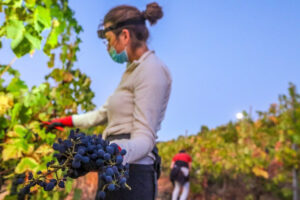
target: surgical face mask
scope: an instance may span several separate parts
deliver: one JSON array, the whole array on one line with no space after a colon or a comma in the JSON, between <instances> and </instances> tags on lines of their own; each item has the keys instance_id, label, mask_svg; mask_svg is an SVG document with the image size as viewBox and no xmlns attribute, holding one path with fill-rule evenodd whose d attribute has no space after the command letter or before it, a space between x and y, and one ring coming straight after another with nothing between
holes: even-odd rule
<instances>
[{"instance_id":1,"label":"surgical face mask","mask_svg":"<svg viewBox=\"0 0 300 200\"><path fill-rule=\"evenodd\" d=\"M118 53L117 53L114 47L112 45L109 50L109 54L112 59L113 60L118 63L121 63L128 62L128 56L126 51L126 47L122 52Z\"/></svg>"}]
</instances>

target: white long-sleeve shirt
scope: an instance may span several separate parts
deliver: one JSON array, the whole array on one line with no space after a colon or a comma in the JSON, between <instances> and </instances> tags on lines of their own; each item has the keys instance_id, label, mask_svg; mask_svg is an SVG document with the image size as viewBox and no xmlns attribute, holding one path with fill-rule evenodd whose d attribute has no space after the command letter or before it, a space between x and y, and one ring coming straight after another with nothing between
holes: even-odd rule
<instances>
[{"instance_id":1,"label":"white long-sleeve shirt","mask_svg":"<svg viewBox=\"0 0 300 200\"><path fill-rule=\"evenodd\" d=\"M153 156L151 152L154 146L157 136L157 132L160 128L161 123L164 117L170 93L172 80L169 71L163 62L157 57L153 51L147 51L137 60L127 65L127 67L118 86L114 92L107 100L105 104L100 109L83 114L71 116L75 127L88 127L108 123L106 128L103 133L103 139L110 135L116 135L124 133L130 133L132 138L112 141L116 143L122 148L128 150L123 160L129 163L133 163L146 164L153 163Z\"/></svg>"}]
</instances>

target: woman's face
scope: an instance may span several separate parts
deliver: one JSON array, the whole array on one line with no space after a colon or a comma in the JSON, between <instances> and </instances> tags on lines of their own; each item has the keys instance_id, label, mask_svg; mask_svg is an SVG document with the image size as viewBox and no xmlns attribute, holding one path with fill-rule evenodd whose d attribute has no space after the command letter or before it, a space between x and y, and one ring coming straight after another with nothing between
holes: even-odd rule
<instances>
[{"instance_id":1,"label":"woman's face","mask_svg":"<svg viewBox=\"0 0 300 200\"><path fill-rule=\"evenodd\" d=\"M119 53L123 51L129 43L130 35L128 30L127 29L123 29L121 33L120 33L118 37L111 31L106 32L105 34L105 38L106 38L108 43L107 48L108 52L112 45L114 47L117 53ZM106 28L112 25L109 21L108 23L104 24L105 29Z\"/></svg>"}]
</instances>

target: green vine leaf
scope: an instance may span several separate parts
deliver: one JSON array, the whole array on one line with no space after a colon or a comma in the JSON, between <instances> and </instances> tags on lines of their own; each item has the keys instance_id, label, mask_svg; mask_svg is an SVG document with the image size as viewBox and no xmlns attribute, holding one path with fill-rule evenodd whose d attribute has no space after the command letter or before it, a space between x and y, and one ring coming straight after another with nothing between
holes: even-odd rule
<instances>
[{"instance_id":1,"label":"green vine leaf","mask_svg":"<svg viewBox=\"0 0 300 200\"><path fill-rule=\"evenodd\" d=\"M12 126L18 122L18 117L23 105L20 103L16 103L13 108L11 114L11 126Z\"/></svg>"},{"instance_id":2,"label":"green vine leaf","mask_svg":"<svg viewBox=\"0 0 300 200\"><path fill-rule=\"evenodd\" d=\"M47 9L41 6L37 6L35 9L34 14L34 23L35 29L39 32L41 32L45 29L47 29L51 27L51 17L49 9Z\"/></svg>"},{"instance_id":3,"label":"green vine leaf","mask_svg":"<svg viewBox=\"0 0 300 200\"><path fill-rule=\"evenodd\" d=\"M22 158L21 160L18 164L15 169L15 173L21 174L22 173L26 171L35 171L35 167L36 169L39 165L38 162L34 159L30 157L24 157L26 158Z\"/></svg>"},{"instance_id":4,"label":"green vine leaf","mask_svg":"<svg viewBox=\"0 0 300 200\"><path fill-rule=\"evenodd\" d=\"M7 21L6 30L6 34L7 38L14 39L22 38L24 33L25 29L23 22L18 20L17 20L12 19Z\"/></svg>"},{"instance_id":5,"label":"green vine leaf","mask_svg":"<svg viewBox=\"0 0 300 200\"><path fill-rule=\"evenodd\" d=\"M36 4L36 0L25 0L26 6L29 8L33 8Z\"/></svg>"},{"instance_id":6,"label":"green vine leaf","mask_svg":"<svg viewBox=\"0 0 300 200\"><path fill-rule=\"evenodd\" d=\"M24 126L20 125L15 125L14 128L14 132L17 133L18 137L23 138L27 135L28 131Z\"/></svg>"},{"instance_id":7,"label":"green vine leaf","mask_svg":"<svg viewBox=\"0 0 300 200\"><path fill-rule=\"evenodd\" d=\"M27 91L28 88L24 81L20 80L18 77L14 77L16 78L13 78L7 87L7 90L13 94L15 95L13 96L18 96L23 92Z\"/></svg>"},{"instance_id":8,"label":"green vine leaf","mask_svg":"<svg viewBox=\"0 0 300 200\"><path fill-rule=\"evenodd\" d=\"M32 49L36 49L40 50L41 48L41 37L31 35L30 33L25 33L25 38L31 43L32 47L31 51Z\"/></svg>"}]
</instances>

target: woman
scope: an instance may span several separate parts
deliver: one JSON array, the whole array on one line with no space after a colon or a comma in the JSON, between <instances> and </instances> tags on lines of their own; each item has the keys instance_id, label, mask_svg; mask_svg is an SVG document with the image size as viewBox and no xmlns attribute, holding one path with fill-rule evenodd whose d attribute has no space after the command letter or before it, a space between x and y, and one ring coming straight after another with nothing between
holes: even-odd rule
<instances>
[{"instance_id":1,"label":"woman","mask_svg":"<svg viewBox=\"0 0 300 200\"><path fill-rule=\"evenodd\" d=\"M147 41L149 33L144 21L148 20L151 25L155 24L163 15L161 7L156 3L147 4L147 9L141 13L136 7L126 5L118 6L110 10L104 18L103 28L98 30L98 36L106 42L109 54L114 61L120 63L127 63L126 69L118 86L114 92L100 109L83 114L52 120L50 126L59 123L64 126L89 127L103 124L107 122L107 126L103 133L103 138L110 141L118 144L122 149L126 149L127 153L124 158L124 162L130 163L130 171L128 183L131 186L132 190L123 189L112 192L108 192L105 199L110 200L115 200L119 199L126 200L151 200L155 199L156 181L155 171L153 165L155 157L152 151L156 144L157 132L164 117L171 89L171 76L165 64L155 55L154 51L150 51L147 46Z\"/></svg>"}]
</instances>

